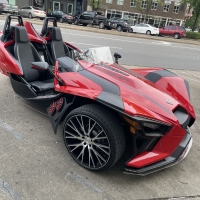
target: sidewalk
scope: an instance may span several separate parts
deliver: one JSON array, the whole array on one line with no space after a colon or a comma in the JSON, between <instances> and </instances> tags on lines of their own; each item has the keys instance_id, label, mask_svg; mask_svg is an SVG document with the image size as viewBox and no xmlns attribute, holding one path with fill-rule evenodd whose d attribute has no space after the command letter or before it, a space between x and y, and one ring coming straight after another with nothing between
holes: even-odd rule
<instances>
[{"instance_id":1,"label":"sidewalk","mask_svg":"<svg viewBox=\"0 0 200 200\"><path fill-rule=\"evenodd\" d=\"M198 45L200 44L200 41L198 40L182 38L180 39L175 39L172 37L166 37L150 36L143 34L137 34L125 32L119 32L115 30L112 30L100 29L96 26L92 26L88 25L87 27L74 25L73 24L61 23L58 22L58 26L61 28L71 29L76 30L82 31L86 31L98 33L105 34L122 36L131 37L135 38L148 39L167 42L172 42L185 44ZM24 21L29 21L34 24L41 25L43 25L43 21L38 19L31 19L23 18ZM6 19L6 15L0 15L0 20L4 20Z\"/></svg>"}]
</instances>

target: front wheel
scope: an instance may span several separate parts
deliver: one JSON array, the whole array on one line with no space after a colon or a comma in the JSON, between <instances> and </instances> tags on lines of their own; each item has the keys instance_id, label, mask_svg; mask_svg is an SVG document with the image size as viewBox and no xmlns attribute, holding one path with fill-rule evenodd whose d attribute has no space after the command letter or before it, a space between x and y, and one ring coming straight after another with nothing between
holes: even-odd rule
<instances>
[{"instance_id":1,"label":"front wheel","mask_svg":"<svg viewBox=\"0 0 200 200\"><path fill-rule=\"evenodd\" d=\"M63 132L64 142L68 151L73 158L78 164L87 169L93 171L100 171L108 169L114 165L119 159L122 155L124 151L125 147L125 135L122 127L118 118L109 110L102 106L93 104L89 104L77 108L68 114L64 122Z\"/></svg>"},{"instance_id":2,"label":"front wheel","mask_svg":"<svg viewBox=\"0 0 200 200\"><path fill-rule=\"evenodd\" d=\"M60 18L59 21L61 23L63 23L63 18Z\"/></svg>"}]
</instances>

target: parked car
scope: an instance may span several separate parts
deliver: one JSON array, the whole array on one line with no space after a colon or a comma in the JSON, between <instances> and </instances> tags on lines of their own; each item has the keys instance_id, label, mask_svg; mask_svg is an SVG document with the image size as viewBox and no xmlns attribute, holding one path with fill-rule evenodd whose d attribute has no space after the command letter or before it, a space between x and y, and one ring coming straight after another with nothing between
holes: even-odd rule
<instances>
[{"instance_id":1,"label":"parked car","mask_svg":"<svg viewBox=\"0 0 200 200\"><path fill-rule=\"evenodd\" d=\"M0 3L0 14L5 13L17 14L18 12L18 6L13 5L5 3Z\"/></svg>"},{"instance_id":2,"label":"parked car","mask_svg":"<svg viewBox=\"0 0 200 200\"><path fill-rule=\"evenodd\" d=\"M130 27L127 20L116 17L115 18L111 18L108 20L108 24L111 28L116 29L118 30L116 31L121 31L126 32L128 31Z\"/></svg>"},{"instance_id":3,"label":"parked car","mask_svg":"<svg viewBox=\"0 0 200 200\"><path fill-rule=\"evenodd\" d=\"M186 36L186 32L185 28L181 26L170 25L159 29L159 35L164 36L172 36L176 39L181 39L179 38L184 37Z\"/></svg>"},{"instance_id":4,"label":"parked car","mask_svg":"<svg viewBox=\"0 0 200 200\"><path fill-rule=\"evenodd\" d=\"M74 19L75 17L70 14L65 13L61 11L54 11L52 12L47 14L48 17L55 17L57 21L59 21L61 23L66 22L70 24L74 23L75 19Z\"/></svg>"},{"instance_id":5,"label":"parked car","mask_svg":"<svg viewBox=\"0 0 200 200\"><path fill-rule=\"evenodd\" d=\"M154 27L148 24L138 24L134 26L130 26L129 32L139 33L143 33L149 35L158 35L159 33L159 28Z\"/></svg>"},{"instance_id":6,"label":"parked car","mask_svg":"<svg viewBox=\"0 0 200 200\"><path fill-rule=\"evenodd\" d=\"M31 6L24 6L26 7L21 7L23 8L19 9L18 14L24 17L27 17L31 19L33 18L37 18L44 19L46 16L46 12L40 8L39 7Z\"/></svg>"},{"instance_id":7,"label":"parked car","mask_svg":"<svg viewBox=\"0 0 200 200\"><path fill-rule=\"evenodd\" d=\"M87 26L88 24L97 25L100 27L98 28L104 29L105 27L105 26L107 19L101 12L91 11L86 11L81 14L82 15L76 16L76 18L74 23L75 25L82 24L83 26Z\"/></svg>"}]
</instances>

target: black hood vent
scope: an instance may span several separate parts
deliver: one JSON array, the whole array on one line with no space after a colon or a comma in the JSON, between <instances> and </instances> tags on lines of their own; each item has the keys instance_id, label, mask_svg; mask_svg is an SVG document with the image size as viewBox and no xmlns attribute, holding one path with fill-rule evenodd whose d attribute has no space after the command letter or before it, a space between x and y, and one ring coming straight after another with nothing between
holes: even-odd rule
<instances>
[{"instance_id":1,"label":"black hood vent","mask_svg":"<svg viewBox=\"0 0 200 200\"><path fill-rule=\"evenodd\" d=\"M189 126L190 122L190 117L187 113L185 109L179 106L175 109L174 114L178 120L181 126L185 129Z\"/></svg>"}]
</instances>

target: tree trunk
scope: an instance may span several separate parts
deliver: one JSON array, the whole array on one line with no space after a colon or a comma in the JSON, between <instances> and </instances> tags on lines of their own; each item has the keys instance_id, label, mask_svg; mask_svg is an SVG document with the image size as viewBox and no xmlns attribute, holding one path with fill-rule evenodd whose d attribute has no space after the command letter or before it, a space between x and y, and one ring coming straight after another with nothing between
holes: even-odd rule
<instances>
[{"instance_id":1,"label":"tree trunk","mask_svg":"<svg viewBox=\"0 0 200 200\"><path fill-rule=\"evenodd\" d=\"M200 13L200 7L198 7L198 11L197 11L194 24L193 23L192 31L194 31L197 24Z\"/></svg>"}]
</instances>

